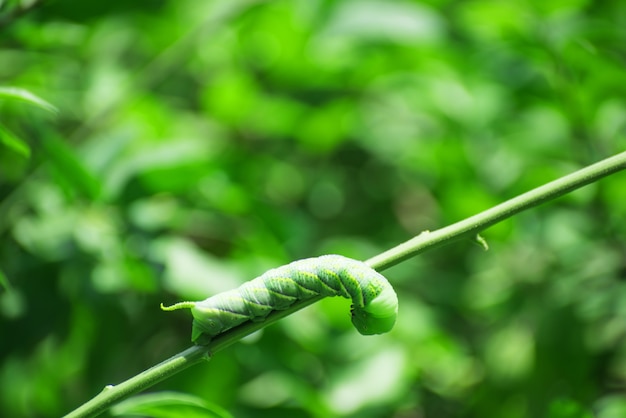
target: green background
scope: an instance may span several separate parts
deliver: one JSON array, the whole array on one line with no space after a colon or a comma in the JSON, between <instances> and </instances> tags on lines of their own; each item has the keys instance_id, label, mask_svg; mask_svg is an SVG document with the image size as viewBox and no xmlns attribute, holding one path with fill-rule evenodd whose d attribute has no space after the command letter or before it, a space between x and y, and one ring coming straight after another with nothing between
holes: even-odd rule
<instances>
[{"instance_id":1,"label":"green background","mask_svg":"<svg viewBox=\"0 0 626 418\"><path fill-rule=\"evenodd\" d=\"M0 413L4 417L44 417L65 414L110 384L117 383L189 346L191 322L188 312L162 313L158 304L203 299L292 260L332 252L365 260L425 230L435 230L626 148L626 3L622 1L377 0L177 1L47 1L12 20L21 3L7 0L0 6L0 86L26 89L59 109L56 113L28 99L0 95ZM297 313L150 390L183 392L224 408L236 417L483 417L618 418L626 415L626 176L619 174L484 231L490 251L466 241L426 253L384 272L399 293L400 319L391 334L361 337L350 325L348 300L330 299Z\"/></svg>"}]
</instances>

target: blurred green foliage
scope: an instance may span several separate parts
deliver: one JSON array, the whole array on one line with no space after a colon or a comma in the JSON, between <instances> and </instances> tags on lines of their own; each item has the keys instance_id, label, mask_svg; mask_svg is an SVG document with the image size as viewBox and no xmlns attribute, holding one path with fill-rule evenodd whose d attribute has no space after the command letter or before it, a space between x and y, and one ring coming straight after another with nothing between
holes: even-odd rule
<instances>
[{"instance_id":1,"label":"blurred green foliage","mask_svg":"<svg viewBox=\"0 0 626 418\"><path fill-rule=\"evenodd\" d=\"M362 260L426 230L440 228L626 147L626 5L623 1L443 0L110 1L106 2L35 1L29 10L18 0L0 3L0 415L8 417L58 416L80 405L107 385L119 382L189 346L191 319L183 313L161 313L158 303L203 298L252 278L269 268L303 257L336 252ZM485 417L614 418L626 416L626 222L626 189L623 175L617 175L485 231L489 253L468 242L433 251L386 271L400 298L400 321L390 335L363 338L351 326L345 300L325 300L220 353L210 363L187 370L151 390L183 393L198 404L218 405L237 417Z\"/></svg>"}]
</instances>

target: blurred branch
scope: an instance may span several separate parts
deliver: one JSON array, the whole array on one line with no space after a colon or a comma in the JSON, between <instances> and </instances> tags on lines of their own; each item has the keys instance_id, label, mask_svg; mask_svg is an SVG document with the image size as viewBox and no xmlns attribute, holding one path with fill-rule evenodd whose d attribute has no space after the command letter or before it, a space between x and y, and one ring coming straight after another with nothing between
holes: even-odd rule
<instances>
[{"instance_id":1,"label":"blurred branch","mask_svg":"<svg viewBox=\"0 0 626 418\"><path fill-rule=\"evenodd\" d=\"M45 0L35 0L23 3L18 7L12 9L5 14L0 16L0 29L2 29L15 21L24 15L42 5Z\"/></svg>"},{"instance_id":2,"label":"blurred branch","mask_svg":"<svg viewBox=\"0 0 626 418\"><path fill-rule=\"evenodd\" d=\"M460 239L474 237L481 231L522 211L556 198L626 168L626 152L623 152L525 193L469 218L433 232L425 232L412 239L366 261L369 265L378 270L386 269L424 251L451 243ZM108 386L97 396L66 416L66 418L91 417L98 415L118 401L144 389L197 363L217 352L231 345L246 336L322 299L322 296L298 302L286 310L272 312L265 321L245 323L218 336L206 346L194 346L124 382L115 386Z\"/></svg>"}]
</instances>

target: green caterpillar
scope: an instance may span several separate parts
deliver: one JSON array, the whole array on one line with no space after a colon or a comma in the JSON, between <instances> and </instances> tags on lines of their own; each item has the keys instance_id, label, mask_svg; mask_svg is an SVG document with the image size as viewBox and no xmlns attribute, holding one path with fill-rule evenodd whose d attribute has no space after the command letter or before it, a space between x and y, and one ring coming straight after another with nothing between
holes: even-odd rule
<instances>
[{"instance_id":1,"label":"green caterpillar","mask_svg":"<svg viewBox=\"0 0 626 418\"><path fill-rule=\"evenodd\" d=\"M395 291L384 277L363 262L337 255L327 255L314 258L304 259L273 269L233 290L228 291L198 302L181 302L168 307L161 306L163 310L169 311L179 309L190 308L193 316L192 341L197 344L207 344L216 336L247 321L261 322L273 311L287 309L298 301L309 299L316 296L340 296L352 299L352 323L361 334L368 335L384 333L390 331L395 323L398 309L398 301Z\"/></svg>"}]
</instances>

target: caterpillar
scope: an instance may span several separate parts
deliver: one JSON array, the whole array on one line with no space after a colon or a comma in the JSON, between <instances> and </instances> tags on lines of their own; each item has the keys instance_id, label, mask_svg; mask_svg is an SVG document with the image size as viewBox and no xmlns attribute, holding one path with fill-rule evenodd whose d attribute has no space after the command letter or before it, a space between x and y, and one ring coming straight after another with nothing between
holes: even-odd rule
<instances>
[{"instance_id":1,"label":"caterpillar","mask_svg":"<svg viewBox=\"0 0 626 418\"><path fill-rule=\"evenodd\" d=\"M306 300L318 296L339 296L352 299L351 317L353 325L363 335L381 334L390 331L395 324L398 308L398 300L395 292L384 276L374 270L363 262L338 255L326 255L318 257L299 260L271 270L256 278L243 284L239 288L218 294L202 301L194 302L180 302L168 307L161 305L162 310L167 311L190 308L193 316L192 341L200 345L206 345L216 336L247 321L259 322L265 320L270 313L274 311L287 309L298 301Z\"/></svg>"}]
</instances>

